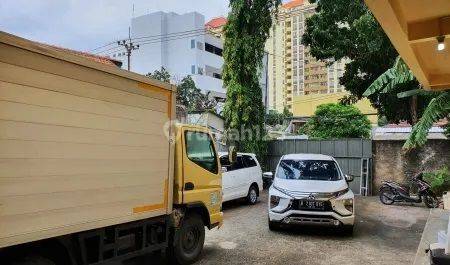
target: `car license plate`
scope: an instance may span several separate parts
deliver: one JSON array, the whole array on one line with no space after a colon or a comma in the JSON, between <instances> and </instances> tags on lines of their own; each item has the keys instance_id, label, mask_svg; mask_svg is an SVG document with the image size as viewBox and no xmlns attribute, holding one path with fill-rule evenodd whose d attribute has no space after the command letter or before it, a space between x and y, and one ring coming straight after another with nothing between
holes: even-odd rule
<instances>
[{"instance_id":1,"label":"car license plate","mask_svg":"<svg viewBox=\"0 0 450 265\"><path fill-rule=\"evenodd\" d=\"M324 210L324 202L322 201L316 201L304 200L300 200L299 204L299 208L309 210L307 209L314 210Z\"/></svg>"}]
</instances>

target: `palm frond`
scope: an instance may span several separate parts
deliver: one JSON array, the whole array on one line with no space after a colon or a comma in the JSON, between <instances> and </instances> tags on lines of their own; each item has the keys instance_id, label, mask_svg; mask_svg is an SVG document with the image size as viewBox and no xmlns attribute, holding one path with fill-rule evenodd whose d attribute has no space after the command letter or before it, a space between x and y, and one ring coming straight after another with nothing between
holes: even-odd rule
<instances>
[{"instance_id":1,"label":"palm frond","mask_svg":"<svg viewBox=\"0 0 450 265\"><path fill-rule=\"evenodd\" d=\"M407 74L411 72L409 68L402 58L399 55L396 59L396 60L393 67L396 71L397 73L402 74Z\"/></svg>"},{"instance_id":2,"label":"palm frond","mask_svg":"<svg viewBox=\"0 0 450 265\"><path fill-rule=\"evenodd\" d=\"M378 77L367 89L362 95L366 97L371 95L384 89L385 85L389 83L391 79L395 78L396 74L396 72L394 68L390 68Z\"/></svg>"},{"instance_id":3,"label":"palm frond","mask_svg":"<svg viewBox=\"0 0 450 265\"><path fill-rule=\"evenodd\" d=\"M394 89L397 85L416 79L406 64L399 55L396 60L393 66L378 77L367 89L364 93L363 96L367 97L377 92L386 93Z\"/></svg>"},{"instance_id":4,"label":"palm frond","mask_svg":"<svg viewBox=\"0 0 450 265\"><path fill-rule=\"evenodd\" d=\"M385 86L381 93L387 93L393 90L397 85L402 84L407 82L412 81L415 79L414 75L411 73L406 73L402 74L399 74L390 80Z\"/></svg>"},{"instance_id":5,"label":"palm frond","mask_svg":"<svg viewBox=\"0 0 450 265\"><path fill-rule=\"evenodd\" d=\"M420 96L432 96L436 97L437 96L442 92L438 91L432 91L421 89L413 89L415 90L411 90L398 93L397 96L399 98L405 98L417 95Z\"/></svg>"},{"instance_id":6,"label":"palm frond","mask_svg":"<svg viewBox=\"0 0 450 265\"><path fill-rule=\"evenodd\" d=\"M427 140L427 137L429 130L433 125L433 123L449 115L450 111L450 92L442 92L442 93L430 101L429 105L428 105L419 121L412 129L410 136L407 140L403 147L404 149L409 150L418 147L423 146Z\"/></svg>"}]
</instances>

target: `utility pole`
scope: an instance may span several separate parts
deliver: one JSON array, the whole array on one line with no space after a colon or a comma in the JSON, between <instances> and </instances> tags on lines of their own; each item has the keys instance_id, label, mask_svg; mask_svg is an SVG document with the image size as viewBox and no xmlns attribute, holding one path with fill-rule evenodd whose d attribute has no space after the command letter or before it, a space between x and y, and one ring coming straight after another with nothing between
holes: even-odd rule
<instances>
[{"instance_id":1,"label":"utility pole","mask_svg":"<svg viewBox=\"0 0 450 265\"><path fill-rule=\"evenodd\" d=\"M134 45L134 44L131 40L130 27L129 30L129 36L128 40L122 40L117 42L119 46L124 46L127 52L127 60L128 64L127 65L128 71L130 71L130 64L131 54L133 50L135 50L139 49L139 45Z\"/></svg>"}]
</instances>

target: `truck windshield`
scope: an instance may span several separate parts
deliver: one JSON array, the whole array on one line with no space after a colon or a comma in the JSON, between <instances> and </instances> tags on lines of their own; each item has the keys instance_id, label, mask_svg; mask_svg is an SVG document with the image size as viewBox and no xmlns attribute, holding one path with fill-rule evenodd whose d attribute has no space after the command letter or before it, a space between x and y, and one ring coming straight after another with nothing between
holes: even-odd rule
<instances>
[{"instance_id":1,"label":"truck windshield","mask_svg":"<svg viewBox=\"0 0 450 265\"><path fill-rule=\"evenodd\" d=\"M304 180L313 180L330 181L334 181L342 179L337 166L334 161L315 160L282 160L279 165L276 175L279 178L283 179Z\"/></svg>"}]
</instances>

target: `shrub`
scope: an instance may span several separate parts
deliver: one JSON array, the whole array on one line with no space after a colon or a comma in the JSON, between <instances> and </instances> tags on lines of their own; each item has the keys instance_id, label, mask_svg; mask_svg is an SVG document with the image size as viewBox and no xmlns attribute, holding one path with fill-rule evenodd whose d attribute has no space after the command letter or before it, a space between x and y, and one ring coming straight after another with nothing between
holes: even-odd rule
<instances>
[{"instance_id":1,"label":"shrub","mask_svg":"<svg viewBox=\"0 0 450 265\"><path fill-rule=\"evenodd\" d=\"M318 106L313 117L311 117L303 127L299 129L299 134L305 134L314 139L354 138L370 138L371 124L368 118L357 108L355 106L330 103L328 104L323 104Z\"/></svg>"},{"instance_id":2,"label":"shrub","mask_svg":"<svg viewBox=\"0 0 450 265\"><path fill-rule=\"evenodd\" d=\"M450 172L447 166L446 166L441 169L433 172L427 173L424 174L424 180L428 182L431 186L432 191L438 196L442 196L442 194L446 191L450 191Z\"/></svg>"}]
</instances>

